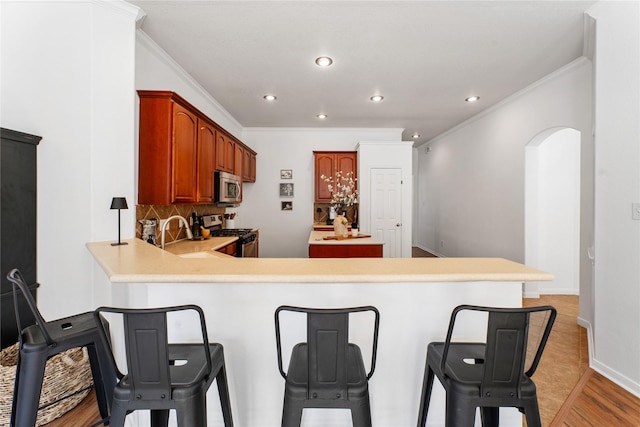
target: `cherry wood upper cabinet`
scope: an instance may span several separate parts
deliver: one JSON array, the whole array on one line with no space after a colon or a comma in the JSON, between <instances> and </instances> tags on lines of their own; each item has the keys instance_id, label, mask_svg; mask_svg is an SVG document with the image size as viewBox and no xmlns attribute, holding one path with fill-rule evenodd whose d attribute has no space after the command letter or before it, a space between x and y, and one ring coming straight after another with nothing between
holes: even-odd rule
<instances>
[{"instance_id":1,"label":"cherry wood upper cabinet","mask_svg":"<svg viewBox=\"0 0 640 427\"><path fill-rule=\"evenodd\" d=\"M226 171L224 172L234 173L234 160L235 144L233 139L225 133L219 132L216 141L216 170Z\"/></svg>"},{"instance_id":2,"label":"cherry wood upper cabinet","mask_svg":"<svg viewBox=\"0 0 640 427\"><path fill-rule=\"evenodd\" d=\"M177 94L170 91L138 91L140 101L138 195L138 204L166 205L196 203L213 203L215 199L214 173L216 169L234 173L234 154L236 141L221 127ZM238 160L242 166L244 157L243 153Z\"/></svg>"},{"instance_id":3,"label":"cherry wood upper cabinet","mask_svg":"<svg viewBox=\"0 0 640 427\"><path fill-rule=\"evenodd\" d=\"M357 152L344 152L314 151L314 166L315 202L322 203L331 203L331 193L328 188L328 183L323 180L320 176L332 177L335 181L335 174L339 171L344 175L352 171L354 180L357 176Z\"/></svg>"},{"instance_id":4,"label":"cherry wood upper cabinet","mask_svg":"<svg viewBox=\"0 0 640 427\"><path fill-rule=\"evenodd\" d=\"M200 203L213 203L215 195L214 192L215 153L216 133L215 127L211 123L199 118L198 125L199 130L198 139L198 186L197 201Z\"/></svg>"},{"instance_id":5,"label":"cherry wood upper cabinet","mask_svg":"<svg viewBox=\"0 0 640 427\"><path fill-rule=\"evenodd\" d=\"M243 182L256 182L256 153L249 148L245 146L244 149L244 158L242 170L242 178Z\"/></svg>"}]
</instances>

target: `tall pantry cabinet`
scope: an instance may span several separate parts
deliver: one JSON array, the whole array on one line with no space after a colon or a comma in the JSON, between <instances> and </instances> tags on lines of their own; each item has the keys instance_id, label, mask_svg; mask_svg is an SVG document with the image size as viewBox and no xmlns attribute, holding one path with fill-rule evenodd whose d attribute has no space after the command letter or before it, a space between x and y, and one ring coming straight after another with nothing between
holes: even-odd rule
<instances>
[{"instance_id":1,"label":"tall pantry cabinet","mask_svg":"<svg viewBox=\"0 0 640 427\"><path fill-rule=\"evenodd\" d=\"M4 348L18 341L18 333L15 317L12 286L6 278L8 272L17 267L21 271L35 299L38 285L36 267L36 204L37 162L36 149L42 137L6 129L0 127L0 287L1 305L0 309L1 337L1 347ZM20 295L18 299L20 318L23 325L33 324L35 320Z\"/></svg>"}]
</instances>

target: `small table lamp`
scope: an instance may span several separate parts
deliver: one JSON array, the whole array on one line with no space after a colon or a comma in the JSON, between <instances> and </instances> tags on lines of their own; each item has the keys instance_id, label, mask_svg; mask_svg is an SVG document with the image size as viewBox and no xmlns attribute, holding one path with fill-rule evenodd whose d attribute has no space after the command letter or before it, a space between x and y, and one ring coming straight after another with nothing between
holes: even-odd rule
<instances>
[{"instance_id":1,"label":"small table lamp","mask_svg":"<svg viewBox=\"0 0 640 427\"><path fill-rule=\"evenodd\" d=\"M118 243L111 243L112 246L123 245L127 245L127 242L121 242L120 235L120 209L128 209L127 201L125 197L113 197L110 209L118 209Z\"/></svg>"}]
</instances>

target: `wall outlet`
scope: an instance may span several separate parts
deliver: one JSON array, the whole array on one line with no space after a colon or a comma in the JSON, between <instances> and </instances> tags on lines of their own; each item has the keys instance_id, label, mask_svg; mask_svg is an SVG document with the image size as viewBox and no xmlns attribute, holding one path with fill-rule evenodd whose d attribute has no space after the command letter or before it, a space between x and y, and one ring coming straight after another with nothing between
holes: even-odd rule
<instances>
[{"instance_id":1,"label":"wall outlet","mask_svg":"<svg viewBox=\"0 0 640 427\"><path fill-rule=\"evenodd\" d=\"M161 230L163 228L164 224L166 221L166 219L160 219L159 222L159 227L160 227L159 229Z\"/></svg>"}]
</instances>

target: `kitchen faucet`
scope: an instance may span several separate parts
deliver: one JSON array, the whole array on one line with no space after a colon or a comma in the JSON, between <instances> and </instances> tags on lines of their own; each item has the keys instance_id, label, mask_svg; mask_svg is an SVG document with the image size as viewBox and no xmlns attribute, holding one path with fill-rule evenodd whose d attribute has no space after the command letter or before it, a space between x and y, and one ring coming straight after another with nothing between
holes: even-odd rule
<instances>
[{"instance_id":1,"label":"kitchen faucet","mask_svg":"<svg viewBox=\"0 0 640 427\"><path fill-rule=\"evenodd\" d=\"M184 224L186 231L188 239L193 239L193 235L190 229L190 227L186 219L179 215L173 215L165 220L161 227L161 247L164 251L165 247L165 233L168 223L173 219L178 219Z\"/></svg>"}]
</instances>

